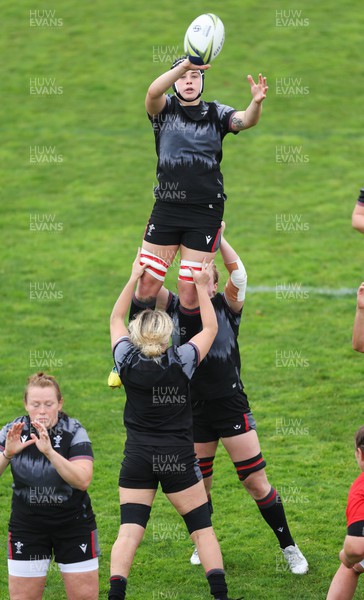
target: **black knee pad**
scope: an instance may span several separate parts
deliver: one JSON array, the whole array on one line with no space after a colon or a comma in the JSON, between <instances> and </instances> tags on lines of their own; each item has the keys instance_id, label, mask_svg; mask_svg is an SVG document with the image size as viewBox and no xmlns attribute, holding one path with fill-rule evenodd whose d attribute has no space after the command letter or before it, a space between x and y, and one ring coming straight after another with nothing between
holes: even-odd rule
<instances>
[{"instance_id":1,"label":"black knee pad","mask_svg":"<svg viewBox=\"0 0 364 600\"><path fill-rule=\"evenodd\" d=\"M151 510L151 506L145 505L143 504L131 503L120 504L120 514L121 524L124 524L128 523L137 524L145 528L149 519L150 514Z\"/></svg>"},{"instance_id":2,"label":"black knee pad","mask_svg":"<svg viewBox=\"0 0 364 600\"><path fill-rule=\"evenodd\" d=\"M183 518L185 522L190 535L195 531L204 528L211 527L211 518L209 509L208 502L198 507L183 515Z\"/></svg>"}]
</instances>

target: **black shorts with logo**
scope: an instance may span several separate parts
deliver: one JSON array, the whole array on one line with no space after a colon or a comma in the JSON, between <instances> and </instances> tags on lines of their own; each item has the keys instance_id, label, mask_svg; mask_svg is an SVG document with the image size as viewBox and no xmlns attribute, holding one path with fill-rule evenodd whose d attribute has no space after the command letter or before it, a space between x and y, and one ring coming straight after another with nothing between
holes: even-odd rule
<instances>
[{"instance_id":1,"label":"black shorts with logo","mask_svg":"<svg viewBox=\"0 0 364 600\"><path fill-rule=\"evenodd\" d=\"M173 447L169 446L149 446L126 444L124 452L125 457L122 463L119 479L119 486L132 489L157 489L160 482L164 493L172 493L181 491L190 487L202 479L202 475L192 446Z\"/></svg>"},{"instance_id":2,"label":"black shorts with logo","mask_svg":"<svg viewBox=\"0 0 364 600\"><path fill-rule=\"evenodd\" d=\"M215 252L219 249L221 234L221 223L224 212L224 202L214 202L202 204L171 203L156 201L147 225L143 239L153 244L164 246L169 245L183 245L188 248L200 251Z\"/></svg>"},{"instance_id":3,"label":"black shorts with logo","mask_svg":"<svg viewBox=\"0 0 364 600\"><path fill-rule=\"evenodd\" d=\"M58 563L69 564L87 561L101 555L98 540L98 534L94 517L89 517L82 520L75 518L68 525L48 526L43 527L38 524L32 523L32 519L15 519L9 524L8 547L8 558L14 560L40 560L54 556L54 560Z\"/></svg>"},{"instance_id":4,"label":"black shorts with logo","mask_svg":"<svg viewBox=\"0 0 364 600\"><path fill-rule=\"evenodd\" d=\"M193 434L195 443L204 443L218 440L225 437L231 437L246 433L252 429L256 429L256 422L251 412L246 394L239 390L234 396L203 401L192 402L193 412Z\"/></svg>"}]
</instances>

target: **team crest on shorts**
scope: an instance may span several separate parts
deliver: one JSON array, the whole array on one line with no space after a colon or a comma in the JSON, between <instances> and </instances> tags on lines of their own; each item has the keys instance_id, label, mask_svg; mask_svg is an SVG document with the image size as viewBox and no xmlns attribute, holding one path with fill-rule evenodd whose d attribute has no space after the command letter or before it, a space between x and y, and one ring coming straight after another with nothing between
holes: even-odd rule
<instances>
[{"instance_id":1,"label":"team crest on shorts","mask_svg":"<svg viewBox=\"0 0 364 600\"><path fill-rule=\"evenodd\" d=\"M22 552L21 548L22 548L24 544L20 541L15 542L14 544L16 548L16 554L22 554Z\"/></svg>"}]
</instances>

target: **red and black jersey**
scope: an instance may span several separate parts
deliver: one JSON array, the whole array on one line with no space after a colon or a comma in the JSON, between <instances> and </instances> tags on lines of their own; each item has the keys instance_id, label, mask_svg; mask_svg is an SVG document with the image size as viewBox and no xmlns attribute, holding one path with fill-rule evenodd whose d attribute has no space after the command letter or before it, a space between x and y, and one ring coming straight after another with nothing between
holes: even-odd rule
<instances>
[{"instance_id":1,"label":"red and black jersey","mask_svg":"<svg viewBox=\"0 0 364 600\"><path fill-rule=\"evenodd\" d=\"M348 527L352 524L359 521L364 521L364 471L359 476L353 483L349 491L346 511L347 525Z\"/></svg>"}]
</instances>

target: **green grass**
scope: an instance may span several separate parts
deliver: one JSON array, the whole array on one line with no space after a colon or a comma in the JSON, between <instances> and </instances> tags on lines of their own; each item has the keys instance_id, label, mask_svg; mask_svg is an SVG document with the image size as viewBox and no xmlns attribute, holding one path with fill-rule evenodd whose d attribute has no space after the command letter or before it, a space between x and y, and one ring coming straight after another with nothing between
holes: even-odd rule
<instances>
[{"instance_id":1,"label":"green grass","mask_svg":"<svg viewBox=\"0 0 364 600\"><path fill-rule=\"evenodd\" d=\"M242 109L251 101L246 74L267 74L270 88L259 127L225 139L223 169L228 197L225 214L228 238L239 251L248 271L250 287L299 284L315 288L357 288L362 278L362 237L351 229L351 213L363 179L364 142L361 124L364 85L362 53L363 10L360 0L344 0L335 6L327 0L290 4L255 0L174 4L162 0L156 5L140 0L124 3L108 0L85 4L64 0L53 8L63 27L29 28L29 10L37 10L33 3L22 0L2 7L4 30L0 43L2 57L1 190L1 384L0 424L22 413L22 389L31 369L30 352L52 352L57 366L51 370L59 378L67 410L86 425L95 451L95 472L90 491L98 522L102 552L100 564L100 597L106 598L110 549L117 532L119 515L117 481L125 433L122 423L124 392L111 392L105 385L111 362L107 321L114 301L127 276L151 209L156 160L152 131L145 114L144 97L147 85L166 68L160 58L181 44L187 24L201 12L216 12L226 25L226 47L206 76L205 96ZM260 518L256 506L241 488L225 453L219 448L215 470L214 525L222 547L232 598L243 594L248 600L323 600L338 564L337 555L345 534L345 506L349 485L358 474L353 453L353 433L362 423L362 357L351 350L351 333L356 296L330 297L310 293L307 299L280 300L274 293L252 293L247 297L240 337L244 380L256 420L270 480L286 498L286 512L294 536L310 562L309 575L296 579L284 570L275 537ZM159 492L145 537L136 557L128 583L130 598L149 600L157 598L201 599L209 596L201 569L189 566L191 547L181 520ZM6 600L6 534L11 494L11 477L7 471L0 481L0 598ZM29 164L30 146L54 146L63 161L58 164ZM45 97L29 94L29 78L53 78L64 93ZM297 10L310 21L307 27L275 27L276 10ZM309 162L295 165L277 163L276 153L279 146L298 146ZM310 93L286 96L276 93L276 81L283 78L299 78ZM30 232L31 215L52 215L60 232ZM29 299L30 284L39 286L53 283L60 299L39 301ZM307 226L305 231L278 231L276 224L279 215L298 215ZM277 352L299 352L307 367L277 367ZM45 598L51 600L65 597L58 572L51 570ZM178 273L172 268L167 283L174 290ZM364 586L360 582L356 599L364 598ZM282 422L296 430L281 434Z\"/></svg>"}]
</instances>

